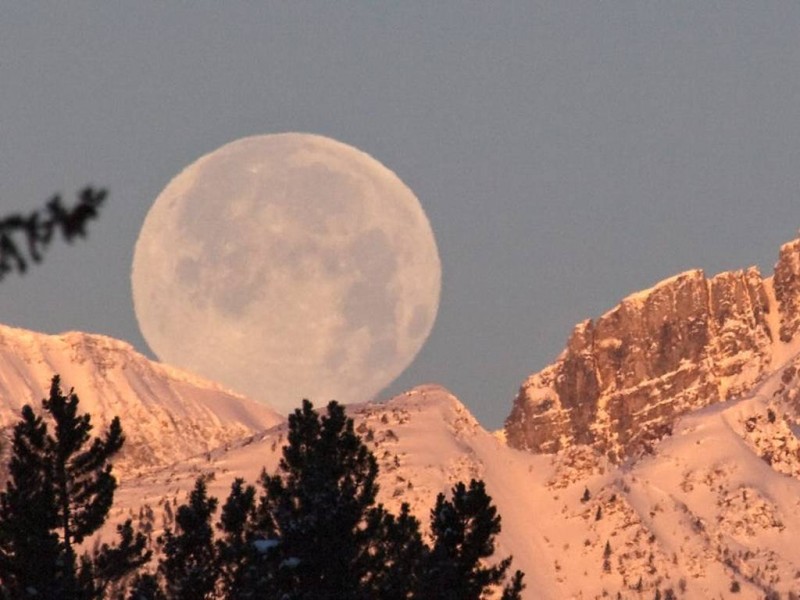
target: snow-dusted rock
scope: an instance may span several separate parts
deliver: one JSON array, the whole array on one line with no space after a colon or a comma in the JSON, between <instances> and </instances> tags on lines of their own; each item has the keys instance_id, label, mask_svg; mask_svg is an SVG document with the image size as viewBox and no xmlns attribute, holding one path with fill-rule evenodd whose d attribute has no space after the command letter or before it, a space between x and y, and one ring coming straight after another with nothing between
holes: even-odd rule
<instances>
[{"instance_id":1,"label":"snow-dusted rock","mask_svg":"<svg viewBox=\"0 0 800 600\"><path fill-rule=\"evenodd\" d=\"M575 444L589 444L616 460L649 448L655 440L670 432L676 418L689 411L745 394L796 350L800 325L800 239L782 246L774 278L763 279L756 268L722 273L708 280L701 270L688 271L628 297L600 318L577 324L566 347L555 363L528 378L522 385L505 426L508 443L514 447L547 454Z\"/></svg>"}]
</instances>

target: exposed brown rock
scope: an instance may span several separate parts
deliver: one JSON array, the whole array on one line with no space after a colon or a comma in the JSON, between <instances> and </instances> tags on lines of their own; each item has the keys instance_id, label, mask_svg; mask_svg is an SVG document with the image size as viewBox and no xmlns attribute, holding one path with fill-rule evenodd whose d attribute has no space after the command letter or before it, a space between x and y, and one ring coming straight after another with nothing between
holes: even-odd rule
<instances>
[{"instance_id":1,"label":"exposed brown rock","mask_svg":"<svg viewBox=\"0 0 800 600\"><path fill-rule=\"evenodd\" d=\"M775 268L774 281L774 289L781 316L779 333L781 341L786 342L791 341L800 328L800 238L783 245L780 250L779 260Z\"/></svg>"},{"instance_id":2,"label":"exposed brown rock","mask_svg":"<svg viewBox=\"0 0 800 600\"><path fill-rule=\"evenodd\" d=\"M688 271L631 296L594 321L588 320L576 326L563 353L555 363L525 380L506 421L506 436L511 446L536 452L553 452L577 444L588 444L616 459L647 449L652 441L670 432L675 419L688 411L743 394L770 371L775 344L790 342L800 329L800 239L782 246L773 281L775 306L771 306L773 279L763 280L757 268L722 273L708 280L700 270ZM770 310L777 311L778 332L770 330Z\"/></svg>"}]
</instances>

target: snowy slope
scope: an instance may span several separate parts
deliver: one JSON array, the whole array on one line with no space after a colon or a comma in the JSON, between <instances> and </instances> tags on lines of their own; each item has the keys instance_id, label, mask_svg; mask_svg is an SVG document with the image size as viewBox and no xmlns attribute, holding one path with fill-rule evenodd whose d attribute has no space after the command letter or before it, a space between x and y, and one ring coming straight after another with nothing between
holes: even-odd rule
<instances>
[{"instance_id":1,"label":"snowy slope","mask_svg":"<svg viewBox=\"0 0 800 600\"><path fill-rule=\"evenodd\" d=\"M39 410L42 398L48 395L52 375L59 374L65 391L73 386L80 399L81 409L92 414L96 431L106 427L114 416L120 417L127 440L117 467L123 474L167 463L230 443L279 423L284 419L269 408L228 391L216 384L147 359L127 344L107 337L74 332L53 336L0 325L0 426L7 436L18 419L23 405L30 404Z\"/></svg>"},{"instance_id":2,"label":"snowy slope","mask_svg":"<svg viewBox=\"0 0 800 600\"><path fill-rule=\"evenodd\" d=\"M574 447L554 455L534 455L509 448L482 427L456 398L439 386L420 386L385 403L348 408L380 462L381 501L396 510L401 502L407 502L425 523L437 493L448 491L456 481L483 478L504 520L497 556L514 554L514 566L527 572L528 590L525 597L550 599L615 597L652 599L657 588L687 598L730 598L732 586L739 586L738 598L763 598L769 590L799 593L800 538L800 459L793 431L799 380L789 367L762 384L752 397L715 405L685 417L676 425L673 435L654 447L655 454L615 467L588 447ZM123 484L113 518L137 515L143 501L153 510L157 530L164 524L164 503L182 502L197 476L207 476L211 492L224 499L234 476L255 482L263 466L274 470L286 432L281 426L228 449L206 454ZM603 556L608 542L610 556Z\"/></svg>"}]
</instances>

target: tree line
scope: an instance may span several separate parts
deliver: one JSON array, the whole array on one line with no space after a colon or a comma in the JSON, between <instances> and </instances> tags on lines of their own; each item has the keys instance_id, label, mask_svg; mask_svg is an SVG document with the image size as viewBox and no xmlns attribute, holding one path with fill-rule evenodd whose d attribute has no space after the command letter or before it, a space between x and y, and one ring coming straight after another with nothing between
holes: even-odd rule
<instances>
[{"instance_id":1,"label":"tree line","mask_svg":"<svg viewBox=\"0 0 800 600\"><path fill-rule=\"evenodd\" d=\"M106 522L117 484L110 464L125 442L118 417L101 436L92 438L91 416L79 413L79 399L72 389L65 394L56 375L39 414L26 405L14 430L6 489L0 495L0 599L81 600L108 598L123 600L179 600L270 598L290 600L410 600L415 599L480 600L494 594L505 600L518 600L524 587L521 571L511 572L511 557L494 559L496 537L502 521L481 480L455 484L448 497L439 493L430 516L430 541L423 537L421 524L405 503L396 515L377 502L378 462L356 432L342 405L332 401L321 416L307 400L289 417L287 443L275 473L263 471L256 486L236 478L224 503L209 495L204 478L198 478L185 504L176 508L173 524L155 538L134 529L131 519L117 527L117 541L102 544L78 556L78 548Z\"/></svg>"}]
</instances>

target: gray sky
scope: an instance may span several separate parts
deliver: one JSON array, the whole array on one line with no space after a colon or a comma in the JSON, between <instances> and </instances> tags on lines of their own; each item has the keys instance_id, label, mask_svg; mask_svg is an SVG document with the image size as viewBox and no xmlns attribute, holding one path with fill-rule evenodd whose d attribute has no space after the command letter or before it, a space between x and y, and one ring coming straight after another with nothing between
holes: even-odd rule
<instances>
[{"instance_id":1,"label":"gray sky","mask_svg":"<svg viewBox=\"0 0 800 600\"><path fill-rule=\"evenodd\" d=\"M558 356L575 322L600 315L626 295L685 269L700 267L710 274L755 264L770 275L780 244L795 237L800 221L800 5L794 2L296 2L140 2L7 2L0 9L0 207L4 211L37 209L57 190L69 197L90 181L110 188L109 202L87 241L67 250L58 244L40 268L4 281L0 290L0 322L47 332L85 330L122 338L149 355L133 314L129 275L134 243L147 210L169 180L199 156L241 136L294 130L326 135L362 149L393 169L420 198L436 234L443 265L442 302L433 334L413 365L385 392L387 396L429 381L448 386L488 428L500 426L523 379Z\"/></svg>"}]
</instances>

